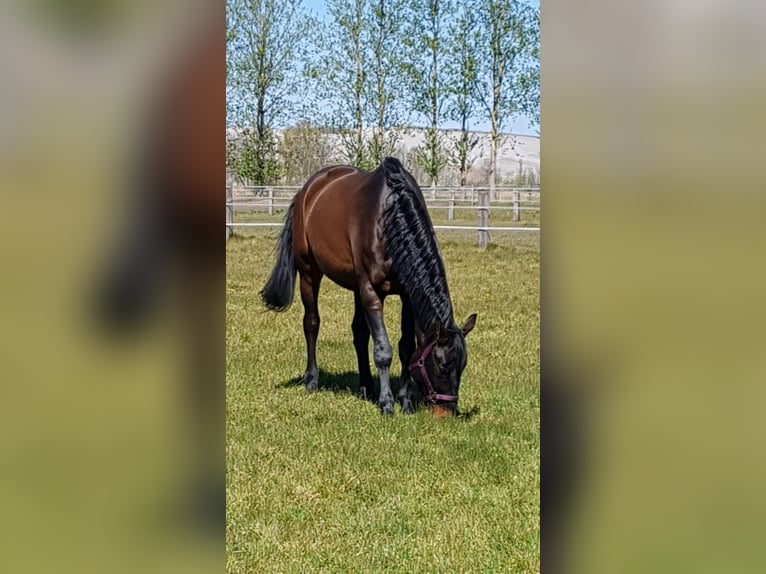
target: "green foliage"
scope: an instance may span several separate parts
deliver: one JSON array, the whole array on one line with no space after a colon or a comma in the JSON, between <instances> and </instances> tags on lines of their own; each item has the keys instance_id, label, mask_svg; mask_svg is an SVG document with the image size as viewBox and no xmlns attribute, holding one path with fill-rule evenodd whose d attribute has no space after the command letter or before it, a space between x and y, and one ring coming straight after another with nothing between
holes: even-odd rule
<instances>
[{"instance_id":1,"label":"green foliage","mask_svg":"<svg viewBox=\"0 0 766 574\"><path fill-rule=\"evenodd\" d=\"M399 103L402 97L398 44L401 34L405 2L401 0L390 1L352 0L329 0L327 6L330 23L316 37L317 50L307 75L311 80L315 96L314 115L321 124L331 126L339 133L343 157L350 164L367 169L376 167L384 156L392 154L398 142L398 134L391 129L400 123Z\"/></svg>"},{"instance_id":2,"label":"green foliage","mask_svg":"<svg viewBox=\"0 0 766 574\"><path fill-rule=\"evenodd\" d=\"M462 129L459 137L447 151L447 157L448 163L457 167L459 175L459 186L465 186L468 174L472 166L474 160L470 158L471 154L479 142L479 138L466 130L468 129Z\"/></svg>"},{"instance_id":3,"label":"green foliage","mask_svg":"<svg viewBox=\"0 0 766 574\"><path fill-rule=\"evenodd\" d=\"M403 62L400 44L405 25L407 1L403 0L370 0L366 14L365 21L368 32L369 71L365 87L367 94L367 107L366 120L373 129L369 149L373 159L377 165L384 157L393 153L399 138L397 132L390 130L401 122L399 105L403 100L403 88L401 79Z\"/></svg>"},{"instance_id":4,"label":"green foliage","mask_svg":"<svg viewBox=\"0 0 766 574\"><path fill-rule=\"evenodd\" d=\"M448 93L447 116L460 124L461 135L448 152L450 163L458 168L460 185L464 185L473 162L468 158L480 140L469 133L470 122L474 116L478 104L477 95L477 86L480 52L479 54L480 30L475 10L463 3L461 11L451 24L448 37L448 52L450 56L447 62L446 70Z\"/></svg>"},{"instance_id":5,"label":"green foliage","mask_svg":"<svg viewBox=\"0 0 766 574\"><path fill-rule=\"evenodd\" d=\"M227 0L227 63L230 69L228 84L231 89L228 122L240 126L251 124L273 126L274 122L289 118L295 113L303 77L297 64L305 59L309 37L315 24L305 13L300 0Z\"/></svg>"},{"instance_id":6,"label":"green foliage","mask_svg":"<svg viewBox=\"0 0 766 574\"><path fill-rule=\"evenodd\" d=\"M384 127L374 127L372 136L367 143L368 157L374 167L377 167L381 162L383 158L387 156L396 155L397 146L400 140L400 134L398 130L388 129Z\"/></svg>"},{"instance_id":7,"label":"green foliage","mask_svg":"<svg viewBox=\"0 0 766 574\"><path fill-rule=\"evenodd\" d=\"M314 22L305 15L301 0L227 0L227 123L243 130L241 141L235 145L237 153L230 153L227 163L234 172L257 185L268 183L279 178L278 163L275 156L277 149L272 127L299 112L300 104L298 98L304 78L296 64L304 60Z\"/></svg>"},{"instance_id":8,"label":"green foliage","mask_svg":"<svg viewBox=\"0 0 766 574\"><path fill-rule=\"evenodd\" d=\"M304 120L296 125L285 130L279 146L279 153L283 183L289 185L302 185L312 174L333 162L334 158L332 146L328 139L326 131Z\"/></svg>"},{"instance_id":9,"label":"green foliage","mask_svg":"<svg viewBox=\"0 0 766 574\"><path fill-rule=\"evenodd\" d=\"M369 148L368 144L365 140L362 130L347 130L339 131L341 146L341 151L344 162L364 170L368 170L374 166L374 162L369 153Z\"/></svg>"},{"instance_id":10,"label":"green foliage","mask_svg":"<svg viewBox=\"0 0 766 574\"><path fill-rule=\"evenodd\" d=\"M483 0L478 13L485 40L480 44L481 48L477 78L477 94L488 118L500 130L509 119L520 112L534 113L539 119L539 45L540 41L539 12L531 6L518 0Z\"/></svg>"},{"instance_id":11,"label":"green foliage","mask_svg":"<svg viewBox=\"0 0 766 574\"><path fill-rule=\"evenodd\" d=\"M439 174L449 161L448 151L443 142L443 138L439 130L430 127L425 130L425 143L415 150L415 163L430 177L432 185L438 185Z\"/></svg>"},{"instance_id":12,"label":"green foliage","mask_svg":"<svg viewBox=\"0 0 766 574\"><path fill-rule=\"evenodd\" d=\"M227 572L513 572L522 574L539 572L540 441L539 436L539 239L529 235L495 235L496 248L478 252L472 234L438 235L458 322L477 311L477 328L468 336L468 363L461 386L461 409L479 408L471 418L438 420L422 411L412 416L381 417L376 407L355 397L357 369L350 328L353 311L353 295L325 279L318 302L322 319L317 350L322 391L308 396L298 381L306 364L300 300L281 315L261 311L257 294L273 264L272 251L277 231L262 231L227 242L227 537ZM393 296L386 301L385 317L394 350L398 336L400 300ZM392 366L394 377L400 372L398 357Z\"/></svg>"},{"instance_id":13,"label":"green foliage","mask_svg":"<svg viewBox=\"0 0 766 574\"><path fill-rule=\"evenodd\" d=\"M454 8L454 3L450 0L419 0L411 3L407 32L404 38L406 53L404 69L408 89L409 103L413 110L423 118L427 125L424 144L417 149L416 161L433 182L438 182L440 172L448 164L448 158L439 129L444 119L445 104L448 94L448 85L445 79L445 61L449 56L446 50L446 23Z\"/></svg>"},{"instance_id":14,"label":"green foliage","mask_svg":"<svg viewBox=\"0 0 766 574\"><path fill-rule=\"evenodd\" d=\"M272 129L295 124L295 118L304 118L337 134L332 140L338 160L366 169L374 169L384 156L397 154L404 127L412 121L426 130L426 140L412 157L430 181L444 180L445 167L454 165L462 185L467 180L478 139L470 134L471 124L483 117L489 120L492 129L491 170L493 182L496 169L496 149L504 127L516 114L525 113L539 124L539 11L517 0L483 0L473 3L444 0L327 0L327 20L320 25L305 14L300 0L227 0L227 125L256 130L248 137L263 138L259 143L245 146L242 157L231 154L227 164L237 172L268 178L275 176L271 164L277 160ZM294 182L303 168L293 169L292 164L309 165L310 158L298 159L298 154L317 146L299 138L287 138L298 147L293 153L284 142L278 149L285 169L281 175ZM449 120L457 122L461 133L457 141L447 145L443 136L444 123Z\"/></svg>"},{"instance_id":15,"label":"green foliage","mask_svg":"<svg viewBox=\"0 0 766 574\"><path fill-rule=\"evenodd\" d=\"M497 143L501 136L503 127L511 118L522 112L528 112L539 120L539 12L531 6L518 0L482 0L479 12L479 21L484 33L484 40L481 45L477 82L477 94L491 127L490 186L495 184L497 156Z\"/></svg>"},{"instance_id":16,"label":"green foliage","mask_svg":"<svg viewBox=\"0 0 766 574\"><path fill-rule=\"evenodd\" d=\"M258 135L254 128L243 128L237 135L227 137L227 170L234 174L242 181L246 181L254 185L276 184L281 176L281 167L276 154L276 138L270 129L262 136Z\"/></svg>"},{"instance_id":17,"label":"green foliage","mask_svg":"<svg viewBox=\"0 0 766 574\"><path fill-rule=\"evenodd\" d=\"M365 13L367 9L367 0L327 0L327 7L330 23L317 33L317 54L312 62L309 73L316 100L314 107L319 111L314 113L322 124L331 126L340 134L341 154L347 163L357 166L366 164L366 145L363 134L367 76L366 71L368 58L367 54L368 34L365 22Z\"/></svg>"}]
</instances>

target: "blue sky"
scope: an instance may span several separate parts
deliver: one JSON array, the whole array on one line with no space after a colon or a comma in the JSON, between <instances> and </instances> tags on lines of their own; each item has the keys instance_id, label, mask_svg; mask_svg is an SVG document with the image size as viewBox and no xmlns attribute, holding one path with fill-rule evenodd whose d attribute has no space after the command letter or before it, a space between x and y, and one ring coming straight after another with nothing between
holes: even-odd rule
<instances>
[{"instance_id":1,"label":"blue sky","mask_svg":"<svg viewBox=\"0 0 766 574\"><path fill-rule=\"evenodd\" d=\"M529 118L525 116L520 115L506 126L506 130L516 134L538 136L538 132L539 126L529 126ZM303 0L304 5L309 9L309 11L320 17L326 17L325 0ZM478 121L470 127L471 129L479 131L489 131L489 124L487 121L481 122ZM445 127L450 129L459 127L458 123L445 122ZM539 0L528 0L529 4L539 9L540 4Z\"/></svg>"}]
</instances>

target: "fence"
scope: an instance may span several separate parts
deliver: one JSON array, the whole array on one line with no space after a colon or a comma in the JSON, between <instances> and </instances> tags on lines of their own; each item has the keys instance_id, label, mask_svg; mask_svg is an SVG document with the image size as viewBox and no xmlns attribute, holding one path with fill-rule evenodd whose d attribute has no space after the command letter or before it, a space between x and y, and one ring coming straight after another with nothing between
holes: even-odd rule
<instances>
[{"instance_id":1,"label":"fence","mask_svg":"<svg viewBox=\"0 0 766 574\"><path fill-rule=\"evenodd\" d=\"M429 211L447 210L447 221L454 221L456 211L474 211L477 215L477 225L433 225L436 230L477 231L478 246L483 249L489 244L490 232L540 232L540 226L519 225L515 226L489 226L491 212L511 211L513 222L521 222L521 212L540 212L540 187L496 187L492 198L490 189L485 187L424 188L424 194ZM228 240L236 227L282 227L282 222L234 222L234 212L263 212L274 216L275 210L286 209L293 197L301 188L297 186L238 186L234 188L230 183L226 189L226 239Z\"/></svg>"}]
</instances>

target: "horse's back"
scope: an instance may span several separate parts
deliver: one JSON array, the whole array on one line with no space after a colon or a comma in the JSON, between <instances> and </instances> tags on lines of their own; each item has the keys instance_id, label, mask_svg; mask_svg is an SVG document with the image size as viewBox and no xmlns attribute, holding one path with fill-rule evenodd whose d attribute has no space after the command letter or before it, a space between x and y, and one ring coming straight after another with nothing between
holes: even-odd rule
<instances>
[{"instance_id":1,"label":"horse's back","mask_svg":"<svg viewBox=\"0 0 766 574\"><path fill-rule=\"evenodd\" d=\"M313 265L339 285L353 290L357 288L357 273L359 266L359 245L372 243L379 211L382 176L377 172L368 173L349 166L331 166L313 175L296 198L293 225L293 250L299 270L310 272Z\"/></svg>"}]
</instances>

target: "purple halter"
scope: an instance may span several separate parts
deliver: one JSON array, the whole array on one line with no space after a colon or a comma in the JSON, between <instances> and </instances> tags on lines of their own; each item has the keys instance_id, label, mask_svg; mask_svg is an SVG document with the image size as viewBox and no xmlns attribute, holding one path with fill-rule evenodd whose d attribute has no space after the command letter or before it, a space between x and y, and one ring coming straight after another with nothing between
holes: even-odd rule
<instances>
[{"instance_id":1,"label":"purple halter","mask_svg":"<svg viewBox=\"0 0 766 574\"><path fill-rule=\"evenodd\" d=\"M419 369L423 382L427 388L427 393L424 397L424 401L434 405L438 402L458 402L458 396L452 395L439 394L435 392L429 378L425 365L425 359L434 346L435 340L425 347L417 361L411 364L409 368L412 374Z\"/></svg>"}]
</instances>

